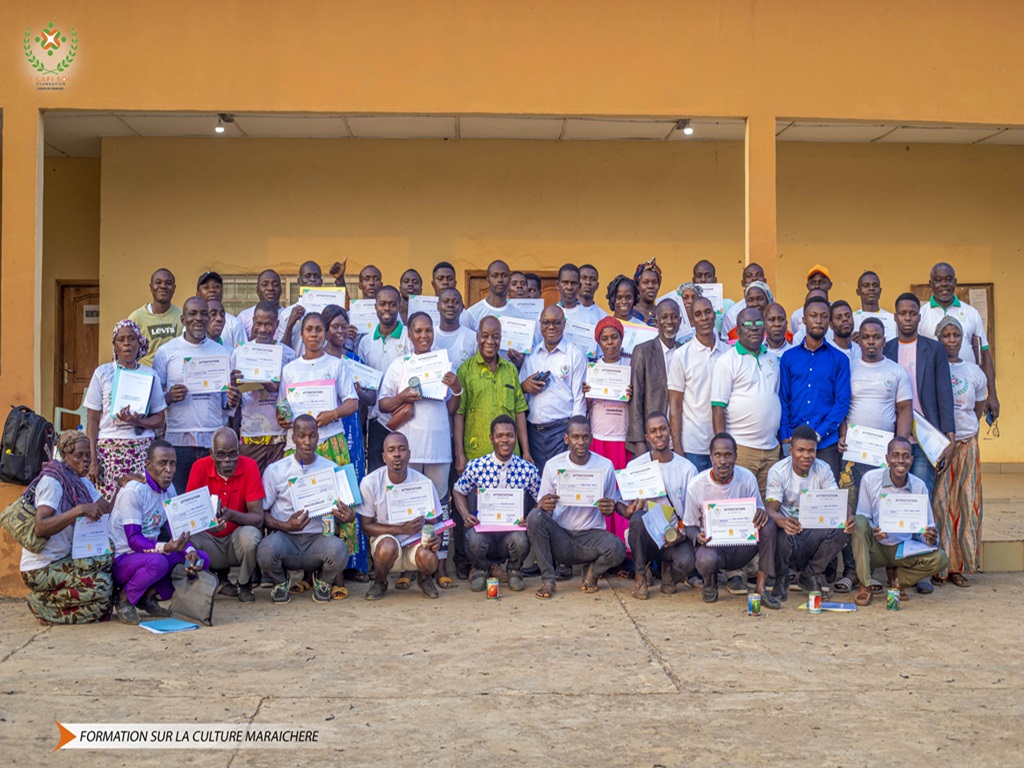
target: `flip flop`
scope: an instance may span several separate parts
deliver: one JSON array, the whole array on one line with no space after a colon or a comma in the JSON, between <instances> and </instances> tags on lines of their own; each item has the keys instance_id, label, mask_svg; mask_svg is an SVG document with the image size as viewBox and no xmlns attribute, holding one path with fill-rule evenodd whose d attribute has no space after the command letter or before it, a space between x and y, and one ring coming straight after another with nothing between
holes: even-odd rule
<instances>
[{"instance_id":1,"label":"flip flop","mask_svg":"<svg viewBox=\"0 0 1024 768\"><path fill-rule=\"evenodd\" d=\"M289 589L289 593L293 595L299 595L311 589L312 585L304 579L292 585Z\"/></svg>"},{"instance_id":2,"label":"flip flop","mask_svg":"<svg viewBox=\"0 0 1024 768\"><path fill-rule=\"evenodd\" d=\"M331 587L331 600L341 600L347 598L349 593L346 587L337 585Z\"/></svg>"},{"instance_id":3,"label":"flip flop","mask_svg":"<svg viewBox=\"0 0 1024 768\"><path fill-rule=\"evenodd\" d=\"M458 584L451 579L451 578L447 576L443 576L436 579L437 586L443 589L452 589L458 587Z\"/></svg>"},{"instance_id":4,"label":"flip flop","mask_svg":"<svg viewBox=\"0 0 1024 768\"><path fill-rule=\"evenodd\" d=\"M588 593L596 593L598 590L597 580L592 576L592 572L588 567L587 571L582 580L581 587L581 592Z\"/></svg>"},{"instance_id":5,"label":"flip flop","mask_svg":"<svg viewBox=\"0 0 1024 768\"><path fill-rule=\"evenodd\" d=\"M400 590L406 590L410 588L411 584L411 579L405 576L401 576L396 579L395 584L395 589Z\"/></svg>"},{"instance_id":6,"label":"flip flop","mask_svg":"<svg viewBox=\"0 0 1024 768\"><path fill-rule=\"evenodd\" d=\"M556 590L556 585L554 581L541 583L541 585L535 593L535 597L544 600L550 599Z\"/></svg>"},{"instance_id":7,"label":"flip flop","mask_svg":"<svg viewBox=\"0 0 1024 768\"><path fill-rule=\"evenodd\" d=\"M870 604L873 596L871 590L862 586L858 591L854 599L855 605L863 607Z\"/></svg>"},{"instance_id":8,"label":"flip flop","mask_svg":"<svg viewBox=\"0 0 1024 768\"><path fill-rule=\"evenodd\" d=\"M838 593L847 594L853 589L853 580L847 577L842 577L833 584L833 589Z\"/></svg>"}]
</instances>

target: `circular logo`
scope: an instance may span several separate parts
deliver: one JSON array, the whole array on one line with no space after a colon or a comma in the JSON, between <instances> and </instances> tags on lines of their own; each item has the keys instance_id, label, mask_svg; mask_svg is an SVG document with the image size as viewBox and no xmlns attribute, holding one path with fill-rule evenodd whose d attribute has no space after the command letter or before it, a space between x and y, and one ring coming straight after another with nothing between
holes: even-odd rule
<instances>
[{"instance_id":1,"label":"circular logo","mask_svg":"<svg viewBox=\"0 0 1024 768\"><path fill-rule=\"evenodd\" d=\"M25 30L23 41L23 52L30 65L40 74L62 74L73 64L78 51L78 36L74 27L70 27L70 33L66 34L51 22L33 37L30 27Z\"/></svg>"}]
</instances>

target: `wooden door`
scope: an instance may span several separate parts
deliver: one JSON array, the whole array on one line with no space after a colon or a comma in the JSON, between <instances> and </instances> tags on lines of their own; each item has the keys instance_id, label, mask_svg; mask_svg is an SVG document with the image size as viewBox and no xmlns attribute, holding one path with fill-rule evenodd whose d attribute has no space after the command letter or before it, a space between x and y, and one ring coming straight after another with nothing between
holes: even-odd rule
<instances>
[{"instance_id":1,"label":"wooden door","mask_svg":"<svg viewBox=\"0 0 1024 768\"><path fill-rule=\"evenodd\" d=\"M99 285L61 284L59 288L60 298L59 336L56 342L55 356L56 364L55 392L54 405L70 409L77 409L81 404L83 396L97 364L99 344ZM77 420L66 416L61 424L65 428L74 428Z\"/></svg>"},{"instance_id":2,"label":"wooden door","mask_svg":"<svg viewBox=\"0 0 1024 768\"><path fill-rule=\"evenodd\" d=\"M467 308L484 298L489 294L486 278L486 273L482 271L471 271L466 274L468 288L465 303ZM552 272L535 272L541 279L542 296L546 306L557 304L560 299L557 286L557 274Z\"/></svg>"}]
</instances>

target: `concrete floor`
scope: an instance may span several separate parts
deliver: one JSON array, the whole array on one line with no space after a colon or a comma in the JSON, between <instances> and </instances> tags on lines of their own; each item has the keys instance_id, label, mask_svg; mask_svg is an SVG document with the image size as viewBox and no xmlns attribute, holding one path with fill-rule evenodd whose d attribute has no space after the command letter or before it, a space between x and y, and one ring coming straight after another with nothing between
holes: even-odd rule
<instances>
[{"instance_id":1,"label":"concrete floor","mask_svg":"<svg viewBox=\"0 0 1024 768\"><path fill-rule=\"evenodd\" d=\"M19 599L0 602L0 752L9 765L139 766L175 763L188 766L375 765L808 765L1021 765L1024 706L1024 615L1024 573L980 575L970 590L944 586L928 599L914 594L899 613L887 611L883 599L853 614L810 615L798 609L795 591L783 609L758 619L746 617L744 598L725 595L711 606L689 589L667 598L655 588L646 604L630 598L627 582L603 581L596 596L578 593L578 580L563 583L553 601L540 602L529 591L490 601L462 586L429 603L416 592L391 592L377 605L364 602L362 585L345 601L319 606L305 596L276 607L262 589L254 606L219 596L211 628L166 637L117 624L44 628L36 625ZM54 722L273 723L319 729L321 747L281 750L199 751L52 751L58 742Z\"/></svg>"}]
</instances>

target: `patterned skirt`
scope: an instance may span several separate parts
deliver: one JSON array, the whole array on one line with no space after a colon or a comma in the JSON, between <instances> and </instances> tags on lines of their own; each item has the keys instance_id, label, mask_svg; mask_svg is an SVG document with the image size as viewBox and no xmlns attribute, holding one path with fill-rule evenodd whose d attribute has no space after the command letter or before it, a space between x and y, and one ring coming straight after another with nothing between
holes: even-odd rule
<instances>
[{"instance_id":1,"label":"patterned skirt","mask_svg":"<svg viewBox=\"0 0 1024 768\"><path fill-rule=\"evenodd\" d=\"M97 488L108 501L113 499L118 479L126 475L144 476L146 454L152 438L139 438L137 439L97 439L97 458L100 465L100 481Z\"/></svg>"},{"instance_id":2,"label":"patterned skirt","mask_svg":"<svg viewBox=\"0 0 1024 768\"><path fill-rule=\"evenodd\" d=\"M607 441L592 439L591 450L595 453L611 461L614 469L624 469L631 458L624 441ZM617 514L604 518L606 530L614 534L627 545L628 551L627 534L629 521Z\"/></svg>"},{"instance_id":3,"label":"patterned skirt","mask_svg":"<svg viewBox=\"0 0 1024 768\"><path fill-rule=\"evenodd\" d=\"M76 624L100 621L109 616L112 600L111 556L82 559L73 559L69 556L41 568L21 573L23 581L31 591L27 599L29 609L37 617L52 624Z\"/></svg>"},{"instance_id":4,"label":"patterned skirt","mask_svg":"<svg viewBox=\"0 0 1024 768\"><path fill-rule=\"evenodd\" d=\"M368 543L366 538L362 531L357 514L356 520L351 523L344 524L336 523L337 535L345 540L350 556L345 567L366 573L368 569L367 561ZM317 447L316 452L321 456L340 466L351 463L349 448L344 435L338 434L322 441ZM286 455L294 454L294 450L287 450Z\"/></svg>"},{"instance_id":5,"label":"patterned skirt","mask_svg":"<svg viewBox=\"0 0 1024 768\"><path fill-rule=\"evenodd\" d=\"M949 572L970 574L979 571L982 513L982 493L979 446L977 435L967 440L957 441L949 467L938 475L934 501L934 511L942 549L947 553L950 563Z\"/></svg>"}]
</instances>

